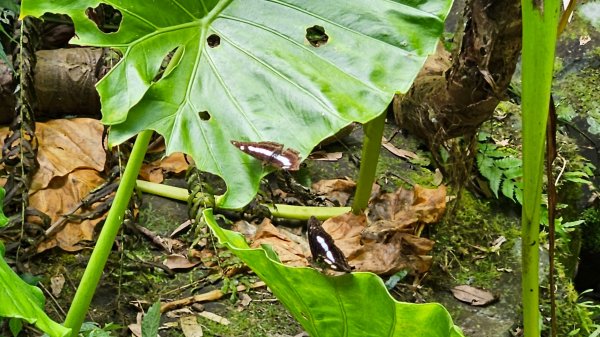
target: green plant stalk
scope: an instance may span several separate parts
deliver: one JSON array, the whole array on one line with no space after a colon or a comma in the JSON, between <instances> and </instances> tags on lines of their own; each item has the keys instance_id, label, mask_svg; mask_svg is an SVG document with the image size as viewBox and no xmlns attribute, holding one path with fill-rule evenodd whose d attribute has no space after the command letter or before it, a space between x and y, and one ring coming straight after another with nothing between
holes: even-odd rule
<instances>
[{"instance_id":1,"label":"green plant stalk","mask_svg":"<svg viewBox=\"0 0 600 337\"><path fill-rule=\"evenodd\" d=\"M189 194L187 189L161 184L151 182L142 180L136 180L136 188L140 191L176 200L183 201L187 201Z\"/></svg>"},{"instance_id":2,"label":"green plant stalk","mask_svg":"<svg viewBox=\"0 0 600 337\"><path fill-rule=\"evenodd\" d=\"M522 0L523 30L522 69L523 166L524 196L522 211L522 290L524 333L525 337L540 337L540 319L538 307L539 301L539 229L541 205L542 180L544 160L545 136L552 77L560 1L556 0L538 1Z\"/></svg>"},{"instance_id":3,"label":"green plant stalk","mask_svg":"<svg viewBox=\"0 0 600 337\"><path fill-rule=\"evenodd\" d=\"M321 207L299 206L280 204L264 204L269 210L274 217L287 218L291 218L301 220L308 220L311 216L315 216L318 220L323 220L349 212L352 208L348 207ZM187 201L189 196L188 191L185 189L141 180L137 180L137 189L142 192L148 193L181 201Z\"/></svg>"},{"instance_id":4,"label":"green plant stalk","mask_svg":"<svg viewBox=\"0 0 600 337\"><path fill-rule=\"evenodd\" d=\"M96 288L109 255L116 236L118 232L135 185L137 176L139 172L153 131L147 130L139 133L136 140L131 154L122 177L112 205L91 256L68 313L64 324L67 328L71 328L73 337L78 336L79 331L84 320Z\"/></svg>"},{"instance_id":5,"label":"green plant stalk","mask_svg":"<svg viewBox=\"0 0 600 337\"><path fill-rule=\"evenodd\" d=\"M373 184L375 180L376 170L379 157L386 116L384 111L382 114L364 125L364 137L359 175L352 210L354 214L359 214L367 208L371 193Z\"/></svg>"}]
</instances>

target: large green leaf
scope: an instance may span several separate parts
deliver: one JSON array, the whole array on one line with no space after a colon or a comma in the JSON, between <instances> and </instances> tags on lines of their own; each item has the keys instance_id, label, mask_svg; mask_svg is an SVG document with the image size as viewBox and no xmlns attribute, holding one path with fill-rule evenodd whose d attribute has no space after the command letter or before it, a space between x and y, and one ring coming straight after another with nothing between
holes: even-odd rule
<instances>
[{"instance_id":1,"label":"large green leaf","mask_svg":"<svg viewBox=\"0 0 600 337\"><path fill-rule=\"evenodd\" d=\"M40 329L52 337L60 337L65 336L70 333L70 330L51 320L43 311L44 303L44 297L42 292L39 288L29 285L18 276L8 265L2 257L4 249L2 242L0 243L0 317L19 318L36 325Z\"/></svg>"},{"instance_id":2,"label":"large green leaf","mask_svg":"<svg viewBox=\"0 0 600 337\"><path fill-rule=\"evenodd\" d=\"M9 220L5 215L1 205L3 205L5 195L5 191L4 188L0 187L0 228L4 227L8 224Z\"/></svg>"},{"instance_id":3,"label":"large green leaf","mask_svg":"<svg viewBox=\"0 0 600 337\"><path fill-rule=\"evenodd\" d=\"M223 177L229 191L219 200L221 207L239 207L249 202L256 192L260 180L270 169L262 166L260 162L236 149L229 141L275 141L298 150L304 159L317 143L354 121L364 123L382 114L395 92L406 92L443 30L443 22L450 8L451 0L351 0L346 1L324 0L178 0L149 2L145 0L104 0L123 14L120 29L115 33L103 34L85 14L86 9L97 7L98 0L23 0L21 14L40 16L46 12L69 14L75 23L77 36L72 42L77 44L110 47L120 50L124 57L97 86L102 102L103 122L111 126L110 144L119 143L145 129L156 130L165 137L168 153L179 151L191 154L199 168ZM329 38L326 44L314 48L306 39L307 29L316 25L323 27ZM163 58L176 49L173 67L155 82ZM215 46L215 35L219 37L219 45Z\"/></svg>"},{"instance_id":4,"label":"large green leaf","mask_svg":"<svg viewBox=\"0 0 600 337\"><path fill-rule=\"evenodd\" d=\"M225 230L219 227L214 218L211 210L204 210L204 218L220 242L224 244L250 267L269 287L273 293L286 307L312 337L395 336L459 337L463 336L459 328L453 325L450 315L442 305L435 303L423 304L403 303L395 301L388 293L382 280L375 274L362 272L358 272L336 277L327 276L311 268L285 266L279 262L275 253L267 247L263 249L250 249L242 235L236 232Z\"/></svg>"}]
</instances>

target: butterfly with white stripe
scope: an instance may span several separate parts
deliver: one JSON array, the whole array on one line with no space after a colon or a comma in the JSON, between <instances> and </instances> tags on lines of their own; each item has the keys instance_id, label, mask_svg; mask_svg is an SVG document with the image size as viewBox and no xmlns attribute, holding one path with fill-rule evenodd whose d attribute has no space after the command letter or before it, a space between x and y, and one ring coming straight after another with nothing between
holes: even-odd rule
<instances>
[{"instance_id":1,"label":"butterfly with white stripe","mask_svg":"<svg viewBox=\"0 0 600 337\"><path fill-rule=\"evenodd\" d=\"M313 261L333 270L348 273L354 268L349 265L347 260L343 253L335 244L333 238L322 228L320 221L313 216L312 215L308 222L308 239Z\"/></svg>"}]
</instances>

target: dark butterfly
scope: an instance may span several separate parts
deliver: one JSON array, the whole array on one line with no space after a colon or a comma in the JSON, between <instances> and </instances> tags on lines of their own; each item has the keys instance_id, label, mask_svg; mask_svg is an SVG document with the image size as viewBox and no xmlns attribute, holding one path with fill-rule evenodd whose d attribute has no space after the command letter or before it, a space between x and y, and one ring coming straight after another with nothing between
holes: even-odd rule
<instances>
[{"instance_id":1,"label":"dark butterfly","mask_svg":"<svg viewBox=\"0 0 600 337\"><path fill-rule=\"evenodd\" d=\"M320 221L313 216L312 215L308 222L308 240L312 256L314 262L325 265L326 267L336 271L351 272L353 268L348 263L346 258L340 249L334 244L334 240L332 238L322 227Z\"/></svg>"},{"instance_id":2,"label":"dark butterfly","mask_svg":"<svg viewBox=\"0 0 600 337\"><path fill-rule=\"evenodd\" d=\"M301 160L298 152L290 148L284 150L284 145L274 142L267 141L257 142L241 142L232 140L231 143L245 153L265 163L284 170L295 171L299 169Z\"/></svg>"}]
</instances>

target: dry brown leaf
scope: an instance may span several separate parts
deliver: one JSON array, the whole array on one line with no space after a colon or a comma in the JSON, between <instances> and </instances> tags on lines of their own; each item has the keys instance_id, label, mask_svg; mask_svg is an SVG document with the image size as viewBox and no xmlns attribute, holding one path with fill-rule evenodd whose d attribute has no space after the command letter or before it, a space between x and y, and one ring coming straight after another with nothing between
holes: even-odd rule
<instances>
[{"instance_id":1,"label":"dry brown leaf","mask_svg":"<svg viewBox=\"0 0 600 337\"><path fill-rule=\"evenodd\" d=\"M208 319L223 325L229 325L230 323L230 321L224 317L221 316L213 313L211 312L204 311L197 314L200 316Z\"/></svg>"},{"instance_id":2,"label":"dry brown leaf","mask_svg":"<svg viewBox=\"0 0 600 337\"><path fill-rule=\"evenodd\" d=\"M172 232L169 236L171 238L172 238L184 230L190 228L193 223L194 225L195 221L194 219L188 219L181 224L174 230Z\"/></svg>"},{"instance_id":3,"label":"dry brown leaf","mask_svg":"<svg viewBox=\"0 0 600 337\"><path fill-rule=\"evenodd\" d=\"M323 229L332 237L336 246L343 252L345 256L349 258L349 263L351 259L361 247L361 232L366 228L366 217L362 215L355 215L351 213L347 213L326 220L322 225Z\"/></svg>"},{"instance_id":4,"label":"dry brown leaf","mask_svg":"<svg viewBox=\"0 0 600 337\"><path fill-rule=\"evenodd\" d=\"M130 331L131 331L133 336L138 337L142 337L142 331L141 326L143 313L142 312L138 312L136 316L136 323L129 324L128 327Z\"/></svg>"},{"instance_id":5,"label":"dry brown leaf","mask_svg":"<svg viewBox=\"0 0 600 337\"><path fill-rule=\"evenodd\" d=\"M152 163L148 164L144 164L141 168L139 174L140 179L156 183L161 183L164 179L163 173L161 168L157 166L152 165Z\"/></svg>"},{"instance_id":6,"label":"dry brown leaf","mask_svg":"<svg viewBox=\"0 0 600 337\"><path fill-rule=\"evenodd\" d=\"M474 306L483 306L495 302L497 299L493 294L487 291L470 286L466 285L461 285L455 287L451 289L454 297L459 300Z\"/></svg>"},{"instance_id":7,"label":"dry brown leaf","mask_svg":"<svg viewBox=\"0 0 600 337\"><path fill-rule=\"evenodd\" d=\"M203 333L202 326L198 322L196 316L185 316L180 318L179 322L182 332L185 337L202 337Z\"/></svg>"},{"instance_id":8,"label":"dry brown leaf","mask_svg":"<svg viewBox=\"0 0 600 337\"><path fill-rule=\"evenodd\" d=\"M54 223L63 214L67 212L80 203L81 199L88 195L89 192L104 182L104 181L97 171L89 169L81 169L70 173L67 176L54 178L47 187L32 194L29 199L30 205L49 215ZM76 251L84 248L77 243L92 240L96 224L104 219L104 216L99 218L91 220L84 220L79 223L73 222L67 222L65 226L55 236L50 238L38 246L38 252L57 246L64 250L71 251ZM74 215L81 214L83 210L79 210Z\"/></svg>"},{"instance_id":9,"label":"dry brown leaf","mask_svg":"<svg viewBox=\"0 0 600 337\"><path fill-rule=\"evenodd\" d=\"M313 192L320 195L324 195L330 200L338 202L340 206L345 206L348 200L352 195L357 184L348 178L342 179L322 180L312 184L311 188Z\"/></svg>"},{"instance_id":10,"label":"dry brown leaf","mask_svg":"<svg viewBox=\"0 0 600 337\"><path fill-rule=\"evenodd\" d=\"M431 263L431 257L424 255L416 255L409 251L403 251L403 244L404 241L402 235L401 235L386 243L373 242L365 243L357 253L352 258L350 264L354 266L356 270L365 271L369 271L381 275L386 275L393 274L404 269L409 269L418 273L423 273L429 270Z\"/></svg>"},{"instance_id":11,"label":"dry brown leaf","mask_svg":"<svg viewBox=\"0 0 600 337\"><path fill-rule=\"evenodd\" d=\"M277 228L272 225L270 219L265 219L259 226L253 241L250 247L252 248L256 248L263 244L270 244L278 255L281 262L287 265L296 266L307 266L308 262L306 258L307 254L300 244L291 240Z\"/></svg>"},{"instance_id":12,"label":"dry brown leaf","mask_svg":"<svg viewBox=\"0 0 600 337\"><path fill-rule=\"evenodd\" d=\"M247 294L246 293L242 293L240 296L240 305L244 307L246 307L252 302L252 298Z\"/></svg>"},{"instance_id":13,"label":"dry brown leaf","mask_svg":"<svg viewBox=\"0 0 600 337\"><path fill-rule=\"evenodd\" d=\"M200 250L192 249L190 250L189 255L190 258L196 258L202 261L203 265L206 267L211 267L215 265L216 264L216 260L214 258L214 252L210 249L205 248Z\"/></svg>"},{"instance_id":14,"label":"dry brown leaf","mask_svg":"<svg viewBox=\"0 0 600 337\"><path fill-rule=\"evenodd\" d=\"M139 174L142 179L152 182L159 183L163 181L165 173L173 173L177 174L187 170L189 165L183 153L174 153L166 157L155 161L149 164L144 164L141 169Z\"/></svg>"},{"instance_id":15,"label":"dry brown leaf","mask_svg":"<svg viewBox=\"0 0 600 337\"><path fill-rule=\"evenodd\" d=\"M40 166L33 178L29 193L33 193L48 186L54 177L63 177L78 169L93 169L97 171L103 171L106 157L102 142L103 125L98 120L86 118L78 118L74 119L58 119L43 123L36 123L36 133L38 144L38 150L37 159Z\"/></svg>"},{"instance_id":16,"label":"dry brown leaf","mask_svg":"<svg viewBox=\"0 0 600 337\"><path fill-rule=\"evenodd\" d=\"M191 309L186 307L187 308L183 308L172 310L167 312L166 315L169 318L180 318L186 316L194 315L195 314Z\"/></svg>"},{"instance_id":17,"label":"dry brown leaf","mask_svg":"<svg viewBox=\"0 0 600 337\"><path fill-rule=\"evenodd\" d=\"M439 220L445 211L446 191L444 186L434 189L425 189L416 185L413 191L401 189L393 193L387 193L378 196L371 201L371 212L369 216L370 225L366 227L367 219L364 215L358 216L347 214L327 220L323 226L348 259L349 264L359 271L368 271L378 274L392 274L403 269L409 269L417 273L423 273L430 269L431 263L431 258L429 254L433 246L434 241L417 236L423 224L432 223Z\"/></svg>"},{"instance_id":18,"label":"dry brown leaf","mask_svg":"<svg viewBox=\"0 0 600 337\"><path fill-rule=\"evenodd\" d=\"M342 158L343 154L342 152L333 152L319 151L315 151L310 154L308 158L312 160L323 161L336 161Z\"/></svg>"},{"instance_id":19,"label":"dry brown leaf","mask_svg":"<svg viewBox=\"0 0 600 337\"><path fill-rule=\"evenodd\" d=\"M54 297L59 297L62 291L65 282L65 278L62 274L58 274L58 275L51 277L51 291Z\"/></svg>"},{"instance_id":20,"label":"dry brown leaf","mask_svg":"<svg viewBox=\"0 0 600 337\"><path fill-rule=\"evenodd\" d=\"M424 188L418 185L414 185L414 191L415 199L412 208L419 214L419 221L426 223L435 223L439 221L445 212L446 204L446 188L444 184L435 189L430 189Z\"/></svg>"},{"instance_id":21,"label":"dry brown leaf","mask_svg":"<svg viewBox=\"0 0 600 337\"><path fill-rule=\"evenodd\" d=\"M251 240L256 234L257 232L257 226L244 220L240 220L235 222L232 226L232 230L242 234L243 235L247 238Z\"/></svg>"},{"instance_id":22,"label":"dry brown leaf","mask_svg":"<svg viewBox=\"0 0 600 337\"><path fill-rule=\"evenodd\" d=\"M163 263L167 267L172 270L177 269L188 269L193 267L199 264L201 262L199 261L191 261L186 257L180 254L172 254L168 256L167 256Z\"/></svg>"},{"instance_id":23,"label":"dry brown leaf","mask_svg":"<svg viewBox=\"0 0 600 337\"><path fill-rule=\"evenodd\" d=\"M388 150L388 151L397 156L402 158L409 159L415 159L419 158L417 154L413 152L407 150L399 149L391 143L384 137L382 137L382 146Z\"/></svg>"}]
</instances>

